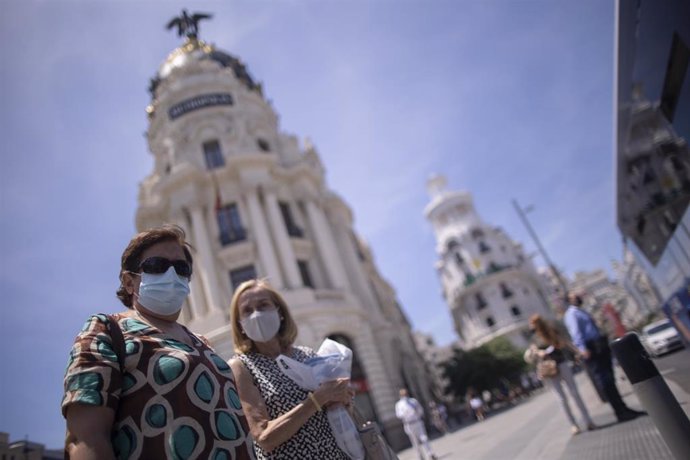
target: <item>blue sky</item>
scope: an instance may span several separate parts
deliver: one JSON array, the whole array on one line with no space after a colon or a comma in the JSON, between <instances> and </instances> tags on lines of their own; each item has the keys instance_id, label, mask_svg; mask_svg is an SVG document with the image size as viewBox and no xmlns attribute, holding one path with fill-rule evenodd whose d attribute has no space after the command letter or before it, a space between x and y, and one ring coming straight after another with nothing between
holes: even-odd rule
<instances>
[{"instance_id":1,"label":"blue sky","mask_svg":"<svg viewBox=\"0 0 690 460\"><path fill-rule=\"evenodd\" d=\"M75 334L90 313L121 310L115 295L120 254L133 234L138 184L150 171L153 163L145 142L148 81L169 52L181 43L174 32L164 31L164 24L182 8L215 13L213 21L202 23L201 37L242 59L274 105L284 131L312 139L322 157L330 187L353 207L356 230L371 244L380 271L396 289L402 305L416 329L434 334L442 345L454 338L434 268L435 240L422 211L428 200L424 183L433 172L444 172L451 188L472 191L480 215L535 251L511 204L511 198L536 207L530 218L552 259L568 273L607 266L621 255L620 236L615 226L612 139L613 2L596 0L470 1L352 1L114 2L9 0L4 2L0 25L1 166L0 175L1 246L5 261L0 268L4 307L0 327L0 430L55 446L61 445L65 428L59 410L65 359Z\"/></svg>"}]
</instances>

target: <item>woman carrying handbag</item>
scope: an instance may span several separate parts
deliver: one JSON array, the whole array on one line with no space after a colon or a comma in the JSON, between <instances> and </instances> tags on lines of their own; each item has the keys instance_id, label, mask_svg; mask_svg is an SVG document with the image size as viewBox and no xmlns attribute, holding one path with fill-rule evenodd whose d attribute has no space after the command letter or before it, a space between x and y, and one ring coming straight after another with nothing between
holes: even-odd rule
<instances>
[{"instance_id":1,"label":"woman carrying handbag","mask_svg":"<svg viewBox=\"0 0 690 460\"><path fill-rule=\"evenodd\" d=\"M533 344L525 351L524 357L526 362L536 364L538 377L552 388L558 397L563 410L571 425L571 430L574 435L582 432L573 414L563 388L563 383L567 387L571 397L579 408L588 431L596 428L580 395L569 364L566 358L566 350L576 351L567 338L552 325L545 321L540 315L536 314L530 318L530 329L535 333L543 348Z\"/></svg>"}]
</instances>

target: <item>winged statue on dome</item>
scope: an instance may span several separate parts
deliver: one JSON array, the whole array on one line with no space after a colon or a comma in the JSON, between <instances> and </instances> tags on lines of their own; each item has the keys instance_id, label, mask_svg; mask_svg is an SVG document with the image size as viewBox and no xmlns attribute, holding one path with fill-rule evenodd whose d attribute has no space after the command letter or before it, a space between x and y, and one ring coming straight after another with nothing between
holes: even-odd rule
<instances>
[{"instance_id":1,"label":"winged statue on dome","mask_svg":"<svg viewBox=\"0 0 690 460\"><path fill-rule=\"evenodd\" d=\"M185 36L190 39L198 39L198 24L200 20L213 18L211 14L203 13L194 13L190 16L184 8L181 15L170 20L166 27L169 30L176 26L178 30L178 36Z\"/></svg>"}]
</instances>

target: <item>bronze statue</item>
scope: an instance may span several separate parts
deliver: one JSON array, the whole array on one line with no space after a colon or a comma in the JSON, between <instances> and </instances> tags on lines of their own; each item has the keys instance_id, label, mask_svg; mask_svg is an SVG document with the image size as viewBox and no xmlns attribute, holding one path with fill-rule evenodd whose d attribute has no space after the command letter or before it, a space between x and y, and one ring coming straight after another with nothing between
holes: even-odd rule
<instances>
[{"instance_id":1,"label":"bronze statue","mask_svg":"<svg viewBox=\"0 0 690 460\"><path fill-rule=\"evenodd\" d=\"M169 30L176 26L178 29L178 36L185 36L189 39L198 39L198 23L200 20L213 18L211 14L201 13L194 13L190 16L184 8L181 15L173 18L165 27Z\"/></svg>"}]
</instances>

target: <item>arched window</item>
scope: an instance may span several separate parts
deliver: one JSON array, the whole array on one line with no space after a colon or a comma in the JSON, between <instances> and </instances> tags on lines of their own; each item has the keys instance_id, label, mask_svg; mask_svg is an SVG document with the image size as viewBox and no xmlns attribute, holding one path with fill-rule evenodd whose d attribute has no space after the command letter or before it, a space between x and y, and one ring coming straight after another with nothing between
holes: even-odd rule
<instances>
[{"instance_id":1,"label":"arched window","mask_svg":"<svg viewBox=\"0 0 690 460\"><path fill-rule=\"evenodd\" d=\"M211 141L204 142L203 145L204 156L207 169L213 169L218 168L224 166L224 160L220 145L218 140L209 140Z\"/></svg>"}]
</instances>

